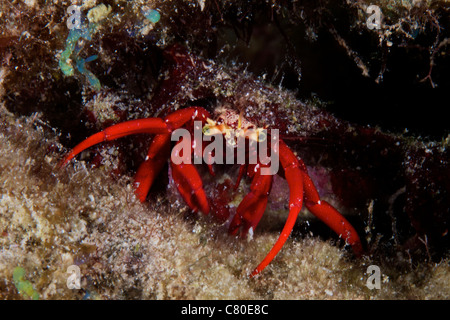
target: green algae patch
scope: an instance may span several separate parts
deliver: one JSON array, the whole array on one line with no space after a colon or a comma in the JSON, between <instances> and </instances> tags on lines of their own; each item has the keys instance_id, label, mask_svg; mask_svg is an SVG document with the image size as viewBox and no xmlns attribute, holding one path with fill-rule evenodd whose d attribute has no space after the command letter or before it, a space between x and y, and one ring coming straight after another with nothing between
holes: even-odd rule
<instances>
[{"instance_id":1,"label":"green algae patch","mask_svg":"<svg viewBox=\"0 0 450 320\"><path fill-rule=\"evenodd\" d=\"M93 35L97 32L100 26L100 21L104 20L111 11L111 7L102 4L90 9L87 15L89 23L86 25L70 29L65 48L61 54L59 61L59 66L64 75L69 76L74 76L74 68L72 64L71 56L75 62L76 67L79 72L86 76L90 84L96 91L100 90L101 86L99 79L89 70L84 66L88 63L98 58L96 54L85 59L80 56L80 52L82 48L79 44L80 39L83 38L87 41L91 40Z\"/></svg>"},{"instance_id":2,"label":"green algae patch","mask_svg":"<svg viewBox=\"0 0 450 320\"><path fill-rule=\"evenodd\" d=\"M14 283L16 287L20 294L24 296L26 298L30 298L33 300L38 300L39 298L39 294L33 287L33 286L30 281L29 281L24 278L25 276L25 270L21 267L16 267L13 272L13 277Z\"/></svg>"}]
</instances>

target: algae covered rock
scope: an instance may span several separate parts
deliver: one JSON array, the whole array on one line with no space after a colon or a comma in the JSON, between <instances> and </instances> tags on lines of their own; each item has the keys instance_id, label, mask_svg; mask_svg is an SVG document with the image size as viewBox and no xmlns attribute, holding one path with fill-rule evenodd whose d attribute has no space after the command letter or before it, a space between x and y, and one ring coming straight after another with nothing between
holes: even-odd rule
<instances>
[{"instance_id":1,"label":"algae covered rock","mask_svg":"<svg viewBox=\"0 0 450 320\"><path fill-rule=\"evenodd\" d=\"M450 22L448 1L373 1L382 14L379 26L368 28L367 1L275 1L79 1L80 25L70 30L67 23L73 15L68 2L10 1L0 3L0 297L4 299L441 299L450 298L448 242L449 205L448 126L442 111L449 101L448 55ZM63 170L56 167L65 152L87 136L123 120L157 116L194 104L216 111L222 108L246 109L246 115L261 124L279 128L287 142L305 161L324 194L352 219L364 239L367 256L356 260L342 243L312 218L303 214L287 244L266 271L254 280L247 276L273 245L284 223L287 202L282 182L275 187L271 208L250 241L229 237L224 226L207 217L193 216L176 192L166 172L146 203L139 202L133 192L133 174L145 155L149 138L137 137L97 147ZM371 266L379 266L379 289L368 288ZM205 175L205 183L212 189L223 182ZM248 190L248 184L237 191L235 202ZM80 276L79 286L69 281L73 275ZM220 191L210 191L220 206Z\"/></svg>"}]
</instances>

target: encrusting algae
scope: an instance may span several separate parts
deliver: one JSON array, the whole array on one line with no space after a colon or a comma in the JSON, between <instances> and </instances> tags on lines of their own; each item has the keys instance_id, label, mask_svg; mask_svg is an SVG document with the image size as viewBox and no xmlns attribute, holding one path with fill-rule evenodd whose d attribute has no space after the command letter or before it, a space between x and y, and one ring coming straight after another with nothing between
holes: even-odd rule
<instances>
[{"instance_id":1,"label":"encrusting algae","mask_svg":"<svg viewBox=\"0 0 450 320\"><path fill-rule=\"evenodd\" d=\"M69 31L66 26L67 10L64 4L44 5L32 0L12 7L4 3L0 15L0 184L0 299L450 299L450 268L447 254L439 262L414 260L404 255L394 259L373 244L378 253L354 260L345 249L312 233L294 232L279 254L261 275L252 279L247 276L267 253L279 235L286 210L281 206L272 209L250 241L230 237L223 228L204 217L193 217L172 186L152 195L147 202L140 203L134 194L131 174L113 175L111 170L117 162L117 149L101 151L102 165L96 168L81 158L59 171L57 166L72 138L81 139L89 126L99 131L105 123L118 121L128 108L129 117L153 116L162 111L146 109L158 86L171 72L158 65L170 41L178 41L208 55L209 50L229 36L228 23L232 21L238 40L245 40L252 23L259 28L257 20L246 22L242 14L256 9L237 2L217 1L219 11L204 1L114 1L115 7L96 1L80 1L87 18L79 31ZM302 121L302 116L317 115L323 107L313 103L310 109L299 110L298 105L305 106L291 93L273 84L257 86L249 72L238 73L241 68L233 61L231 69L221 66L223 55L231 45L222 43L223 49L213 63L206 58L194 72L185 61L193 61L195 55L177 61L197 78L180 77L180 89L174 94L168 90L166 100L160 101L161 108L178 108L190 103L202 103L209 106L220 100L248 105L251 114L273 114L277 105L293 112L285 123L290 134L308 138L317 123ZM316 41L322 24L314 18L327 16L294 10L276 3L269 13L292 13L291 19L307 24L310 40ZM384 47L399 35L408 40L414 31L398 23L376 35L375 48ZM336 31L332 34L361 70L367 70L363 60ZM380 288L371 290L367 287L369 265L378 265L381 271ZM70 288L68 282L73 266L80 268L80 288ZM421 17L418 4L411 7L411 18L406 21L413 26ZM359 1L346 1L363 16L364 6ZM97 121L80 123L82 109ZM378 71L380 82L386 69L384 61ZM202 20L221 22L207 28ZM444 48L449 42L442 37L437 47ZM434 15L430 14L422 21L434 23ZM236 197L236 203L246 191L245 186ZM386 1L376 1L385 11ZM34 27L29 26L29 16L33 16ZM377 242L379 234L374 234L371 244ZM298 66L294 59L286 67ZM358 28L365 23L365 19L359 19ZM267 116L267 122L274 121L275 117ZM424 162L418 157L410 161ZM352 135L351 126L345 134ZM202 97L203 90L211 94ZM169 84L163 89L176 87ZM238 16L229 18L230 12Z\"/></svg>"},{"instance_id":2,"label":"encrusting algae","mask_svg":"<svg viewBox=\"0 0 450 320\"><path fill-rule=\"evenodd\" d=\"M33 295L38 294L41 299L80 299L87 297L101 299L360 299L409 298L420 299L433 298L448 299L450 295L448 260L437 264L425 264L400 272L387 264L381 267L384 280L379 291L366 288L368 260L355 261L347 260L345 252L328 242L315 238L293 239L289 241L265 273L253 280L247 275L275 241L277 234L259 233L249 242L232 238L204 219L186 220L183 216L185 207L172 208L163 200L141 204L135 197L129 178L112 179L105 171L88 169L83 162L78 162L74 167L58 172L55 167L62 149L56 137L36 115L25 118L16 118L2 107L0 134L0 186L1 190L0 215L0 299L28 299L17 286L17 265L27 271L26 277L20 278L33 284ZM79 266L81 273L81 290L67 288L68 268L71 264Z\"/></svg>"},{"instance_id":3,"label":"encrusting algae","mask_svg":"<svg viewBox=\"0 0 450 320\"><path fill-rule=\"evenodd\" d=\"M21 294L26 298L28 297L34 300L38 300L39 298L39 294L34 289L32 284L28 281L24 279L25 274L25 270L24 269L20 267L16 267L13 272L13 279L16 287L20 294Z\"/></svg>"}]
</instances>

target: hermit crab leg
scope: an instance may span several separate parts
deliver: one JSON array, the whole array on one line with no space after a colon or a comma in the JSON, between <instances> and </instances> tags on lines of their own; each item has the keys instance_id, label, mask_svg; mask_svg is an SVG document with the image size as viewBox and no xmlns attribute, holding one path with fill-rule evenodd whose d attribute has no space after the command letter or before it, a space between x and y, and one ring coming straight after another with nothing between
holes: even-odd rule
<instances>
[{"instance_id":1,"label":"hermit crab leg","mask_svg":"<svg viewBox=\"0 0 450 320\"><path fill-rule=\"evenodd\" d=\"M210 209L206 194L203 188L203 184L200 176L197 170L191 161L186 162L182 161L179 163L175 163L171 157L170 165L172 173L172 177L176 185L178 190L185 201L194 213L195 212L200 211L205 214L209 213ZM179 152L178 156L182 157L185 150L182 148ZM177 144L183 144L183 139L182 137ZM194 146L190 144L190 148L194 149ZM191 160L190 156L187 160Z\"/></svg>"},{"instance_id":2,"label":"hermit crab leg","mask_svg":"<svg viewBox=\"0 0 450 320\"><path fill-rule=\"evenodd\" d=\"M131 120L111 126L102 131L95 134L89 137L74 147L63 159L60 163L60 167L65 165L78 154L90 147L105 141L110 141L124 137L129 135L142 133L155 134L170 133L171 129L161 118L147 118L145 119Z\"/></svg>"},{"instance_id":3,"label":"hermit crab leg","mask_svg":"<svg viewBox=\"0 0 450 320\"><path fill-rule=\"evenodd\" d=\"M266 208L269 194L272 185L273 177L272 175L261 175L260 170L261 165L258 166L257 171L254 175L250 188L250 193L246 195L239 205L229 227L229 234L235 235L242 226L241 236L245 236L250 229L254 230L259 222Z\"/></svg>"},{"instance_id":4,"label":"hermit crab leg","mask_svg":"<svg viewBox=\"0 0 450 320\"><path fill-rule=\"evenodd\" d=\"M213 157L212 153L205 154L205 150L208 141L202 141L202 155L199 156L207 157L206 158L206 163L208 170L211 175L211 176L215 176L215 174L212 163L213 163L212 158Z\"/></svg>"},{"instance_id":5,"label":"hermit crab leg","mask_svg":"<svg viewBox=\"0 0 450 320\"><path fill-rule=\"evenodd\" d=\"M136 193L141 202L144 202L155 178L163 167L170 154L170 134L158 134L153 139L147 154L146 158L137 171L135 178L135 183ZM181 111L170 114L165 118L165 122L170 124L175 127L179 127L190 121L189 117L184 116L185 117L180 116ZM188 112L187 115L192 112L191 120L200 120L204 122L210 117L209 113L203 108L193 108L194 111ZM212 173L212 166L209 165L210 172Z\"/></svg>"},{"instance_id":6,"label":"hermit crab leg","mask_svg":"<svg viewBox=\"0 0 450 320\"><path fill-rule=\"evenodd\" d=\"M234 186L234 190L237 190L239 186L239 185L244 173L245 173L247 166L244 164L242 164L239 169L238 177L237 178L236 182Z\"/></svg>"},{"instance_id":7,"label":"hermit crab leg","mask_svg":"<svg viewBox=\"0 0 450 320\"><path fill-rule=\"evenodd\" d=\"M172 175L174 181L180 193L185 201L191 209L195 212L200 211L205 214L209 213L210 209L206 195L203 186L202 181L198 172L193 164L176 164L171 161Z\"/></svg>"},{"instance_id":8,"label":"hermit crab leg","mask_svg":"<svg viewBox=\"0 0 450 320\"><path fill-rule=\"evenodd\" d=\"M134 182L135 188L135 192L140 201L144 202L151 187L156 177L166 163L170 153L170 134L159 134L154 137L152 141L147 155L145 160L139 167L136 173Z\"/></svg>"},{"instance_id":9,"label":"hermit crab leg","mask_svg":"<svg viewBox=\"0 0 450 320\"><path fill-rule=\"evenodd\" d=\"M130 135L143 133L150 134L170 134L175 129L179 128L191 120L196 119L204 121L209 117L209 113L204 109L200 107L189 107L191 108L182 109L174 112L164 120L160 118L149 118L133 120L128 121L111 126L102 131L95 134L87 138L72 149L62 160L59 165L61 167L65 165L78 154L90 147L105 141L110 141Z\"/></svg>"},{"instance_id":10,"label":"hermit crab leg","mask_svg":"<svg viewBox=\"0 0 450 320\"><path fill-rule=\"evenodd\" d=\"M309 211L322 221L336 233L343 238L346 242L352 246L353 251L356 256L362 256L363 251L360 239L356 231L353 227L337 210L324 200L320 200L319 195L311 179L307 173L304 171L302 172L305 192L305 204Z\"/></svg>"},{"instance_id":11,"label":"hermit crab leg","mask_svg":"<svg viewBox=\"0 0 450 320\"><path fill-rule=\"evenodd\" d=\"M297 158L283 141L280 139L279 148L279 152L280 162L284 170L286 179L290 189L289 214L284 227L278 239L272 248L263 260L253 271L250 276L253 277L262 271L275 257L281 249L288 238L295 224L298 215L301 210L303 202L303 191L302 174L300 168L300 164Z\"/></svg>"}]
</instances>

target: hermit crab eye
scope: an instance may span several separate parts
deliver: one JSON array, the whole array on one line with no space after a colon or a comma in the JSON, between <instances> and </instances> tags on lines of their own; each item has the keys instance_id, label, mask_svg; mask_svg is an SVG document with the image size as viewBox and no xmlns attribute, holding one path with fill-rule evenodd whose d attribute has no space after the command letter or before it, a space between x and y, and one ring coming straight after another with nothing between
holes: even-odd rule
<instances>
[{"instance_id":1,"label":"hermit crab eye","mask_svg":"<svg viewBox=\"0 0 450 320\"><path fill-rule=\"evenodd\" d=\"M202 129L202 133L205 135L209 135L210 133L210 129L209 125L205 125Z\"/></svg>"},{"instance_id":2,"label":"hermit crab eye","mask_svg":"<svg viewBox=\"0 0 450 320\"><path fill-rule=\"evenodd\" d=\"M260 142L265 141L267 139L267 135L266 130L262 129L263 130L257 130L257 141Z\"/></svg>"}]
</instances>

